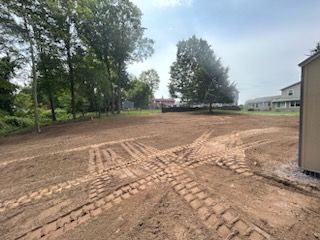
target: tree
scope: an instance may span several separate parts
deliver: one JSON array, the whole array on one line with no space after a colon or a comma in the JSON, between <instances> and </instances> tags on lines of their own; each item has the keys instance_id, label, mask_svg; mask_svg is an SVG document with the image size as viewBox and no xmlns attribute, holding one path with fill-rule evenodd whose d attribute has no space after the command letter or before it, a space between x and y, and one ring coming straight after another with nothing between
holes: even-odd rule
<instances>
[{"instance_id":1,"label":"tree","mask_svg":"<svg viewBox=\"0 0 320 240\"><path fill-rule=\"evenodd\" d=\"M65 82L66 74L62 61L58 57L57 55L51 52L47 53L43 51L39 55L38 69L39 75L39 91L45 95L48 100L51 112L52 121L56 121L56 115L55 110L56 106L57 98L60 92L64 90L66 86Z\"/></svg>"},{"instance_id":2,"label":"tree","mask_svg":"<svg viewBox=\"0 0 320 240\"><path fill-rule=\"evenodd\" d=\"M210 106L210 111L213 103L232 103L236 89L235 84L228 81L228 69L223 66L220 60L215 55L209 44L205 40L197 38L194 36L187 40L181 41L177 44L178 51L177 49L176 61L172 64L170 72L171 76L169 86L169 91L172 97L180 97L182 101L189 103L208 103Z\"/></svg>"},{"instance_id":3,"label":"tree","mask_svg":"<svg viewBox=\"0 0 320 240\"><path fill-rule=\"evenodd\" d=\"M94 50L98 58L106 64L109 80L113 83L111 84L112 102L111 106L113 111L114 94L117 98L118 112L120 112L121 92L126 78L123 78L127 64L134 61L141 61L150 56L153 52L153 40L144 37L144 29L141 24L141 20L142 12L131 1L127 0L120 1L116 0L104 1L106 0L96 0L94 1L82 0L80 9L78 7L78 15L81 20L78 27L81 34Z\"/></svg>"},{"instance_id":4,"label":"tree","mask_svg":"<svg viewBox=\"0 0 320 240\"><path fill-rule=\"evenodd\" d=\"M35 0L2 0L0 3L0 19L2 23L0 28L1 40L0 44L4 47L9 47L11 50L17 44L21 43L28 48L25 49L29 52L28 58L31 63L32 87L33 98L34 112L34 118L35 128L38 133L40 132L40 127L38 110L37 87L36 59L35 46L35 30L37 27L38 22L36 21L37 17L42 15L38 11L42 9L40 6L40 2ZM22 47L19 49L22 50Z\"/></svg>"},{"instance_id":5,"label":"tree","mask_svg":"<svg viewBox=\"0 0 320 240\"><path fill-rule=\"evenodd\" d=\"M147 107L149 103L149 99L152 93L151 89L150 89L149 85L144 82L137 80L135 80L131 82L129 89L127 92L127 98L129 101L133 101L135 105L135 107L140 108L145 108Z\"/></svg>"},{"instance_id":6,"label":"tree","mask_svg":"<svg viewBox=\"0 0 320 240\"><path fill-rule=\"evenodd\" d=\"M140 74L139 79L140 81L144 82L149 85L150 89L151 89L152 95L152 97L157 89L158 91L160 80L160 78L158 74L155 69L151 69L149 70L144 71Z\"/></svg>"},{"instance_id":7,"label":"tree","mask_svg":"<svg viewBox=\"0 0 320 240\"><path fill-rule=\"evenodd\" d=\"M125 68L127 63L138 61L142 61L146 58L153 54L153 40L144 37L145 28L142 27L141 22L141 18L142 14L139 8L132 3L128 0L122 1L113 1L114 7L110 12L110 16L114 24L112 26L113 45L112 49L111 54L115 62L117 77L117 85L118 113L120 113L121 89L123 84L121 80L121 73Z\"/></svg>"},{"instance_id":8,"label":"tree","mask_svg":"<svg viewBox=\"0 0 320 240\"><path fill-rule=\"evenodd\" d=\"M104 94L104 98L106 102L105 105L111 105L111 110L114 114L114 78L115 78L113 62L114 62L111 55L112 37L111 30L111 26L112 22L110 16L110 10L112 7L111 1L97 0L93 1L83 0L79 2L79 6L77 10L77 28L80 34L80 36L88 46L90 46L94 51L98 59L104 63L106 67L106 74L107 80L111 83L107 85L109 87Z\"/></svg>"},{"instance_id":9,"label":"tree","mask_svg":"<svg viewBox=\"0 0 320 240\"><path fill-rule=\"evenodd\" d=\"M76 52L75 59L77 63L75 65L76 75L75 75L79 82L79 86L78 91L80 101L77 101L77 104L82 112L85 108L84 104L87 102L89 103L88 109L92 111L97 111L100 116L101 109L107 110L108 106L106 102L106 98L110 97L110 87L106 67L104 63L100 61L92 50L84 51L79 48Z\"/></svg>"},{"instance_id":10,"label":"tree","mask_svg":"<svg viewBox=\"0 0 320 240\"><path fill-rule=\"evenodd\" d=\"M74 120L76 117L76 112L75 105L76 101L75 96L75 78L73 57L75 52L75 49L81 45L76 26L76 17L77 5L78 5L76 0L48 0L47 11L48 17L52 20L50 21L51 29L51 37L54 38L61 51L62 56L65 60L67 67L69 84L69 88L71 97L71 111Z\"/></svg>"},{"instance_id":11,"label":"tree","mask_svg":"<svg viewBox=\"0 0 320 240\"><path fill-rule=\"evenodd\" d=\"M10 82L11 79L14 75L16 67L17 69L17 64L16 62L11 60L11 59L8 55L5 57L0 58L0 109L10 113L12 114L13 110L14 98L14 94L17 88L18 87L14 84Z\"/></svg>"}]
</instances>

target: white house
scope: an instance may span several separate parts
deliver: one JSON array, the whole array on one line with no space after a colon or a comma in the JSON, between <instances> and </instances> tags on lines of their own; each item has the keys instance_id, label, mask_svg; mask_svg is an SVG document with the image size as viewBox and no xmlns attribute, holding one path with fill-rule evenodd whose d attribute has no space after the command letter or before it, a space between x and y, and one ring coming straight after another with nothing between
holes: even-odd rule
<instances>
[{"instance_id":1,"label":"white house","mask_svg":"<svg viewBox=\"0 0 320 240\"><path fill-rule=\"evenodd\" d=\"M247 110L256 111L268 111L272 110L272 102L277 99L281 97L279 96L271 96L267 97L263 97L252 99L253 100L248 100L245 104Z\"/></svg>"},{"instance_id":2,"label":"white house","mask_svg":"<svg viewBox=\"0 0 320 240\"><path fill-rule=\"evenodd\" d=\"M281 96L278 98L272 101L272 109L276 110L277 111L299 111L300 107L300 102L301 86L301 82L298 82L293 84L282 89L281 90Z\"/></svg>"},{"instance_id":3,"label":"white house","mask_svg":"<svg viewBox=\"0 0 320 240\"><path fill-rule=\"evenodd\" d=\"M275 96L262 97L249 100L245 103L245 106L247 110L256 111L272 111L270 110L277 111L299 111L300 107L300 100L301 84L302 83L298 82L281 89L281 95Z\"/></svg>"}]
</instances>

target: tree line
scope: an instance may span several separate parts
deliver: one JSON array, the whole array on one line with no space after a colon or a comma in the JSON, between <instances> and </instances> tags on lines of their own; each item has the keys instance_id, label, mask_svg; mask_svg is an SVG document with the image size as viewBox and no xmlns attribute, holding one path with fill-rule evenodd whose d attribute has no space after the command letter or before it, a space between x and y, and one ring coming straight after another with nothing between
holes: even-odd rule
<instances>
[{"instance_id":1,"label":"tree line","mask_svg":"<svg viewBox=\"0 0 320 240\"><path fill-rule=\"evenodd\" d=\"M126 72L128 64L144 60L153 54L153 40L144 36L145 29L141 22L142 13L138 7L128 0L2 0L0 4L0 47L1 51L0 68L1 83L0 88L1 93L0 108L10 113L18 110L20 104L24 104L32 95L32 111L36 130L40 133L39 114L39 104L50 107L52 120L56 120L56 108L68 108L74 119L76 118L76 113L90 111L119 113L122 100L126 94L129 99L136 99L142 88L144 94L152 95L158 86L159 77L154 70L146 71L136 80ZM25 70L30 78L30 84L21 90L15 105L13 99L17 86L10 82L17 71L21 71ZM142 101L141 106L146 104Z\"/></svg>"}]
</instances>

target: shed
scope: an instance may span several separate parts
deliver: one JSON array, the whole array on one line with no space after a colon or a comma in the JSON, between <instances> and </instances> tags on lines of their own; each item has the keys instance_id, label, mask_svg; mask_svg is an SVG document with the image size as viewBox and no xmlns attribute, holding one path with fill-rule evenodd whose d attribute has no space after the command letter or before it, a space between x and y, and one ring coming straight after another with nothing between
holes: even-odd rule
<instances>
[{"instance_id":1,"label":"shed","mask_svg":"<svg viewBox=\"0 0 320 240\"><path fill-rule=\"evenodd\" d=\"M122 102L122 109L125 110L134 109L134 102L126 100Z\"/></svg>"},{"instance_id":2,"label":"shed","mask_svg":"<svg viewBox=\"0 0 320 240\"><path fill-rule=\"evenodd\" d=\"M314 173L320 174L320 52L317 52L299 64L301 68L301 97L300 120L300 131L299 154L299 165L303 170Z\"/></svg>"}]
</instances>

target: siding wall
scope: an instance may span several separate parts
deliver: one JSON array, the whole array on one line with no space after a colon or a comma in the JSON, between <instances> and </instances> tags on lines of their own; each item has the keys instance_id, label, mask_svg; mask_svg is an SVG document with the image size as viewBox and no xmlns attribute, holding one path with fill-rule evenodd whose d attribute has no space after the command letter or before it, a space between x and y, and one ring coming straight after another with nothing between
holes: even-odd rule
<instances>
[{"instance_id":1,"label":"siding wall","mask_svg":"<svg viewBox=\"0 0 320 240\"><path fill-rule=\"evenodd\" d=\"M286 89L282 90L281 94L281 98L287 99L291 98L289 99L298 99L296 98L300 99L301 84L298 84L294 86ZM289 91L292 90L293 90L293 95L289 96Z\"/></svg>"},{"instance_id":2,"label":"siding wall","mask_svg":"<svg viewBox=\"0 0 320 240\"><path fill-rule=\"evenodd\" d=\"M269 102L264 102L250 103L246 105L246 108L249 109L253 109L259 111L267 111L271 110L272 106L271 101Z\"/></svg>"},{"instance_id":3,"label":"siding wall","mask_svg":"<svg viewBox=\"0 0 320 240\"><path fill-rule=\"evenodd\" d=\"M302 76L304 80L303 87L303 107L301 135L301 143L300 164L303 169L311 171L320 173L320 59L319 57L303 67L303 72Z\"/></svg>"}]
</instances>

